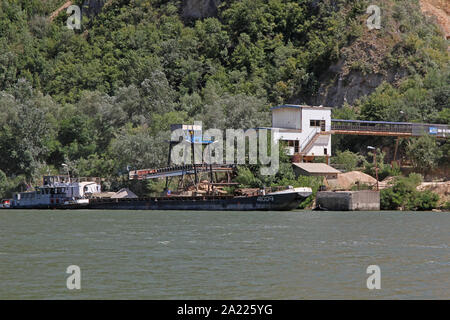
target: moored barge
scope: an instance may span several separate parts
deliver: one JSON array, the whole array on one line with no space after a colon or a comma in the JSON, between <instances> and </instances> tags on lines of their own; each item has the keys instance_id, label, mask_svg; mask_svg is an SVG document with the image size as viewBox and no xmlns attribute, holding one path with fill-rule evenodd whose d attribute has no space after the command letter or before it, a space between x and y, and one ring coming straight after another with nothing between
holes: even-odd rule
<instances>
[{"instance_id":1,"label":"moored barge","mask_svg":"<svg viewBox=\"0 0 450 320\"><path fill-rule=\"evenodd\" d=\"M283 211L296 209L304 200L312 194L311 188L292 188L284 191L265 194L266 195L246 196L211 196L207 195L199 196L172 196L145 198L125 199L92 199L86 207L90 209L129 210L193 210L200 211L204 210L211 211Z\"/></svg>"}]
</instances>

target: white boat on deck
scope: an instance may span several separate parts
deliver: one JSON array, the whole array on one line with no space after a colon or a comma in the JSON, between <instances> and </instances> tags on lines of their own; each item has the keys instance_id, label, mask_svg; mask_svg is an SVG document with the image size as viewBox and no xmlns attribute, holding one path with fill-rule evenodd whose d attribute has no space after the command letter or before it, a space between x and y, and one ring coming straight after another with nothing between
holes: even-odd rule
<instances>
[{"instance_id":1,"label":"white boat on deck","mask_svg":"<svg viewBox=\"0 0 450 320\"><path fill-rule=\"evenodd\" d=\"M311 188L307 187L299 187L295 188L291 186L287 187L289 188L279 191L278 191L267 193L267 195L282 194L293 193L297 193L302 196L306 198L310 196L313 193Z\"/></svg>"}]
</instances>

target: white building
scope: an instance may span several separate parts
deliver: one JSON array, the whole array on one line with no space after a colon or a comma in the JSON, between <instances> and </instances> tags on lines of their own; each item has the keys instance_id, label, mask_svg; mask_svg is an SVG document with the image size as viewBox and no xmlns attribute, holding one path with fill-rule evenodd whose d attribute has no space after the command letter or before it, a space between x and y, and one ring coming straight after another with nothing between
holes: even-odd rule
<instances>
[{"instance_id":1,"label":"white building","mask_svg":"<svg viewBox=\"0 0 450 320\"><path fill-rule=\"evenodd\" d=\"M298 156L304 159L311 159L317 156L324 156L329 157L331 153L331 108L295 105L284 105L271 108L272 112L272 127L280 130L276 133L275 138L287 142L288 146L288 154L292 156Z\"/></svg>"}]
</instances>

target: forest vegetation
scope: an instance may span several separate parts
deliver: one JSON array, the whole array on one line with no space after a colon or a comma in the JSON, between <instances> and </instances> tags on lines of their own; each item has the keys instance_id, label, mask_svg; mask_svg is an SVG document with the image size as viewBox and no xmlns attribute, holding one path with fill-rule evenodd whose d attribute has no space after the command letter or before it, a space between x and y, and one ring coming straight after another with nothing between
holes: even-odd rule
<instances>
[{"instance_id":1,"label":"forest vegetation","mask_svg":"<svg viewBox=\"0 0 450 320\"><path fill-rule=\"evenodd\" d=\"M339 65L339 76L347 86L356 77L369 78L375 74L380 84L371 89L364 88L351 104L347 102L333 104L333 118L422 122L450 124L450 75L448 42L434 21L422 14L417 0L354 1L350 0L243 0L223 1L213 16L198 18L187 17L182 14L185 1L149 0L110 0L99 10L89 10L89 1L72 1L84 9L81 30L69 30L66 25L68 15L64 9L51 21L48 17L66 1L50 0L5 0L0 2L0 194L3 198L22 185L38 183L42 174L65 172L62 163L68 164L72 175L99 176L118 182L109 188L118 188L127 169L159 166L166 162L170 124L203 121L205 128L250 128L270 125L269 107L285 103L311 103L319 100L325 89L333 85L337 74L329 71ZM401 141L399 154L410 159L419 172L449 162L450 143L422 138L414 141ZM334 151L344 160L351 153L367 156L365 145L393 146L393 138L333 137ZM292 183L292 168L283 164L279 174L268 182L248 167L241 168L241 179L248 185ZM366 9L373 2L382 8L382 29L368 30ZM315 181L298 181L297 185L311 184Z\"/></svg>"}]
</instances>

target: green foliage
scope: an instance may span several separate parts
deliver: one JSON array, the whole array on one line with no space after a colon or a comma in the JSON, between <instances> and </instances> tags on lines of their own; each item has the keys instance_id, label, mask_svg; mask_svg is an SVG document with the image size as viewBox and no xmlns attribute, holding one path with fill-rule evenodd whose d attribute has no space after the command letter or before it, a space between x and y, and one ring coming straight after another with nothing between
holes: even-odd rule
<instances>
[{"instance_id":1,"label":"green foliage","mask_svg":"<svg viewBox=\"0 0 450 320\"><path fill-rule=\"evenodd\" d=\"M346 103L340 108L336 108L332 109L332 118L335 119L353 120L357 120L359 116L359 114L355 111L357 110Z\"/></svg>"},{"instance_id":2,"label":"green foliage","mask_svg":"<svg viewBox=\"0 0 450 320\"><path fill-rule=\"evenodd\" d=\"M383 180L387 177L392 176L396 177L401 175L401 171L397 163L392 164L394 165L386 164L384 159L386 155L378 149L376 150L377 158L376 156L378 171L378 177L379 181ZM374 152L368 152L368 156L371 161L367 161L367 159L363 159L364 172L376 178L376 169L374 159Z\"/></svg>"},{"instance_id":3,"label":"green foliage","mask_svg":"<svg viewBox=\"0 0 450 320\"><path fill-rule=\"evenodd\" d=\"M435 209L439 200L439 195L436 194L429 190L424 190L426 191L419 192L417 196L414 201L414 206L417 210L424 211Z\"/></svg>"},{"instance_id":4,"label":"green foliage","mask_svg":"<svg viewBox=\"0 0 450 320\"><path fill-rule=\"evenodd\" d=\"M336 151L336 156L332 158L332 162L335 164L339 165L339 169L340 167L346 171L352 171L356 169L364 160L364 157L348 150L342 152L340 151Z\"/></svg>"},{"instance_id":5,"label":"green foliage","mask_svg":"<svg viewBox=\"0 0 450 320\"><path fill-rule=\"evenodd\" d=\"M450 106L450 67L448 64L439 69L429 69L424 77L417 75L403 80L397 88L388 83L384 83L377 88L374 93L364 98L357 102L355 108L360 109L360 118L364 120L388 121L416 121L426 123L448 123L448 106Z\"/></svg>"},{"instance_id":6,"label":"green foliage","mask_svg":"<svg viewBox=\"0 0 450 320\"><path fill-rule=\"evenodd\" d=\"M357 101L352 109L359 119L363 120L417 122L424 123L439 123L446 124L450 123L449 113L450 99L450 68L447 57L446 63L439 68L429 67L423 76L416 74L402 80L397 87L390 84L384 83L376 89L374 93ZM416 170L423 172L436 166L448 164L448 147L446 143L438 143L430 137L424 137L418 139L414 138L400 144L400 153L412 161ZM366 143L368 138L346 137L344 142L341 137L333 137L335 148L344 150L350 146L357 150ZM381 145L393 147L392 138L372 138L371 145ZM351 116L348 111L346 115Z\"/></svg>"},{"instance_id":7,"label":"green foliage","mask_svg":"<svg viewBox=\"0 0 450 320\"><path fill-rule=\"evenodd\" d=\"M398 193L394 192L393 188L387 188L380 191L380 206L382 210L396 210L401 207L403 202L402 195Z\"/></svg>"},{"instance_id":8,"label":"green foliage","mask_svg":"<svg viewBox=\"0 0 450 320\"><path fill-rule=\"evenodd\" d=\"M0 200L4 198L8 187L8 179L6 175L3 171L0 170Z\"/></svg>"},{"instance_id":9,"label":"green foliage","mask_svg":"<svg viewBox=\"0 0 450 320\"><path fill-rule=\"evenodd\" d=\"M140 128L135 129L123 130L111 144L111 154L117 165L121 168L126 168L127 166L138 169L156 166L162 166L167 161L168 145L166 142L169 138L168 132L161 132L154 136L150 135L148 129Z\"/></svg>"},{"instance_id":10,"label":"green foliage","mask_svg":"<svg viewBox=\"0 0 450 320\"><path fill-rule=\"evenodd\" d=\"M235 181L239 183L241 187L259 188L262 186L262 182L258 179L256 178L254 174L249 168L240 166L238 169L238 174Z\"/></svg>"},{"instance_id":11,"label":"green foliage","mask_svg":"<svg viewBox=\"0 0 450 320\"><path fill-rule=\"evenodd\" d=\"M321 177L307 176L299 176L297 180L294 184L294 187L310 187L312 190L312 195L308 197L305 201L300 204L300 209L311 208L312 208L314 202L316 198L316 195L319 189L323 184L323 178Z\"/></svg>"},{"instance_id":12,"label":"green foliage","mask_svg":"<svg viewBox=\"0 0 450 320\"><path fill-rule=\"evenodd\" d=\"M163 179L152 179L148 180L146 188L147 190L147 195L160 195L164 192L165 186L165 180Z\"/></svg>"},{"instance_id":13,"label":"green foliage","mask_svg":"<svg viewBox=\"0 0 450 320\"><path fill-rule=\"evenodd\" d=\"M443 209L449 211L450 211L450 201L448 201L446 202L445 203L443 206Z\"/></svg>"},{"instance_id":14,"label":"green foliage","mask_svg":"<svg viewBox=\"0 0 450 320\"><path fill-rule=\"evenodd\" d=\"M187 94L201 93L210 81L216 81L230 94L243 94L269 99L273 104L301 93L313 94L321 71L338 58L340 49L354 36L345 27L349 21L363 26L364 10L348 10L358 6L349 1L290 1L266 0L226 1L220 9L218 16L200 20L183 21L177 7L181 2L171 3L147 0L137 1L112 1L97 15L88 13L83 20L83 32L67 30L65 23L67 15L64 11L51 23L44 18L60 5L61 1L32 2L2 1L0 8L0 39L1 43L0 60L4 61L4 75L0 79L0 90L7 88L20 78L26 78L37 88L54 97L56 101L74 103L79 100L83 91L97 91L114 96L120 88L139 85L145 81L155 82L151 89L156 96L150 98L157 110L173 92L173 97L165 107L169 108L173 101Z\"/></svg>"},{"instance_id":15,"label":"green foliage","mask_svg":"<svg viewBox=\"0 0 450 320\"><path fill-rule=\"evenodd\" d=\"M417 186L422 182L422 178L420 175L412 173L407 177L397 177L394 184L392 187L381 190L381 208L384 210L395 210L399 209L408 210L431 210L437 207L439 199L438 195L428 190L424 191L418 191Z\"/></svg>"},{"instance_id":16,"label":"green foliage","mask_svg":"<svg viewBox=\"0 0 450 320\"><path fill-rule=\"evenodd\" d=\"M265 104L265 100L242 95L231 96L227 95L216 100L211 104L206 105L204 109L203 121L206 127L213 128L232 128L239 129L254 128L258 126L266 126L270 123L269 119L269 115L267 111L262 108Z\"/></svg>"},{"instance_id":17,"label":"green foliage","mask_svg":"<svg viewBox=\"0 0 450 320\"><path fill-rule=\"evenodd\" d=\"M110 179L116 177L118 173L115 161L105 156L102 157L96 154L92 154L85 158L81 158L75 161L73 168L75 169L74 174L78 176L85 177L100 177Z\"/></svg>"},{"instance_id":18,"label":"green foliage","mask_svg":"<svg viewBox=\"0 0 450 320\"><path fill-rule=\"evenodd\" d=\"M442 152L438 145L433 137L427 135L410 141L408 143L406 152L408 157L411 161L415 168L423 172L427 171L436 167L440 158L442 157Z\"/></svg>"},{"instance_id":19,"label":"green foliage","mask_svg":"<svg viewBox=\"0 0 450 320\"><path fill-rule=\"evenodd\" d=\"M46 153L48 150L47 145L54 131L52 117L49 111L53 104L51 100L34 91L26 81L20 80L13 88L14 96L5 92L0 92L0 114L2 117L0 120L0 152L2 156L0 159L0 167L7 175L22 173L31 179L34 173L42 164L45 160Z\"/></svg>"},{"instance_id":20,"label":"green foliage","mask_svg":"<svg viewBox=\"0 0 450 320\"><path fill-rule=\"evenodd\" d=\"M23 176L19 176L12 178L8 178L4 172L0 170L0 200L12 198L13 193L19 190L25 190L27 185L26 182L25 184L26 178Z\"/></svg>"}]
</instances>

